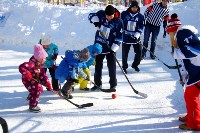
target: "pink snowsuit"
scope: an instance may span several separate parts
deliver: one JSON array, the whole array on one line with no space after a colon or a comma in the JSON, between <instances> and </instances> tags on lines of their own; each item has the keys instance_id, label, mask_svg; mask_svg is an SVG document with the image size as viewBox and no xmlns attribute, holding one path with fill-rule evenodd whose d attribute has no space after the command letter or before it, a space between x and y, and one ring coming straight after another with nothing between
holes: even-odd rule
<instances>
[{"instance_id":1,"label":"pink snowsuit","mask_svg":"<svg viewBox=\"0 0 200 133\"><path fill-rule=\"evenodd\" d=\"M48 78L45 72L43 67L42 69L42 64L38 64L38 61L32 56L29 61L30 62L25 62L19 66L19 71L22 75L22 82L29 92L29 97L28 95L27 100L29 100L29 106L31 107L35 107L37 106L40 94L43 92L43 88L42 85L46 85L47 82L49 82ZM24 77L27 72L28 70L31 74L33 78L34 79L27 79ZM37 81L33 80L36 79ZM37 64L39 65L36 65Z\"/></svg>"}]
</instances>

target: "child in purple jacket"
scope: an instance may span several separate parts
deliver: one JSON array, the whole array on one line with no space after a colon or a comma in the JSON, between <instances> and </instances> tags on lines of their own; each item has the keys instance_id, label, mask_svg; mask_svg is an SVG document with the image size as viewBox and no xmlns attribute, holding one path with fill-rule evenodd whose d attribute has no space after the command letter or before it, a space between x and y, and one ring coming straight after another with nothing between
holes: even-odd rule
<instances>
[{"instance_id":1,"label":"child in purple jacket","mask_svg":"<svg viewBox=\"0 0 200 133\"><path fill-rule=\"evenodd\" d=\"M30 58L29 62L25 62L20 65L19 67L19 71L22 75L22 82L26 88L29 92L27 99L29 102L29 110L32 112L39 112L42 110L38 106L37 107L40 94L44 91L43 90L42 84L51 90L52 90L52 88L49 80L46 74L45 73L44 69L42 66L42 65L45 61L47 56L48 56L44 49L43 48L40 44L36 44L34 47L34 55Z\"/></svg>"}]
</instances>

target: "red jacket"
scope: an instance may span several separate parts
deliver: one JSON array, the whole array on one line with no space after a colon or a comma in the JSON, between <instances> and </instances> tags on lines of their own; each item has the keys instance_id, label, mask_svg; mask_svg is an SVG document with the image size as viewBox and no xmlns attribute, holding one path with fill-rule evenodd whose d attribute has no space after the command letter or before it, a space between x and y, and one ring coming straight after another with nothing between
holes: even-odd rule
<instances>
[{"instance_id":1,"label":"red jacket","mask_svg":"<svg viewBox=\"0 0 200 133\"><path fill-rule=\"evenodd\" d=\"M27 71L29 71L34 79L35 79L40 83L43 85L47 85L45 84L49 81L44 69L43 67L42 69L42 65L36 66L36 62L37 62L35 58L33 56L31 57L29 62L25 62L19 66L19 71L22 75L22 82L26 83L24 82L29 83L30 81L34 81L33 80L27 79L25 77L25 73L26 75Z\"/></svg>"},{"instance_id":2,"label":"red jacket","mask_svg":"<svg viewBox=\"0 0 200 133\"><path fill-rule=\"evenodd\" d=\"M169 32L176 32L177 30L181 25L181 23L179 19L177 18L173 18L175 19L170 19L168 22L168 27L167 25L166 30L169 34Z\"/></svg>"}]
</instances>

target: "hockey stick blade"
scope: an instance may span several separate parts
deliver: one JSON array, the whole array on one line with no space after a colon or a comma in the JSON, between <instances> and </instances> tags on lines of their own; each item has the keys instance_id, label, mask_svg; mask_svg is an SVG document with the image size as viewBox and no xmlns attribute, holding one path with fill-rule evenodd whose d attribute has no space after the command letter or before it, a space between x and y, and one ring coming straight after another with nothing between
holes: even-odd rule
<instances>
[{"instance_id":1,"label":"hockey stick blade","mask_svg":"<svg viewBox=\"0 0 200 133\"><path fill-rule=\"evenodd\" d=\"M85 103L87 104L78 105L78 108L82 108L89 107L93 106L93 103Z\"/></svg>"},{"instance_id":2,"label":"hockey stick blade","mask_svg":"<svg viewBox=\"0 0 200 133\"><path fill-rule=\"evenodd\" d=\"M147 98L149 96L147 94L140 92L136 93L144 98Z\"/></svg>"},{"instance_id":3,"label":"hockey stick blade","mask_svg":"<svg viewBox=\"0 0 200 133\"><path fill-rule=\"evenodd\" d=\"M89 107L93 106L93 103L88 103L80 105L77 104L68 99L64 98L59 92L55 91L53 91L53 92L63 99L66 100L75 106L79 108Z\"/></svg>"},{"instance_id":4,"label":"hockey stick blade","mask_svg":"<svg viewBox=\"0 0 200 133\"><path fill-rule=\"evenodd\" d=\"M99 89L103 92L108 92L106 93L116 92L116 89Z\"/></svg>"},{"instance_id":5,"label":"hockey stick blade","mask_svg":"<svg viewBox=\"0 0 200 133\"><path fill-rule=\"evenodd\" d=\"M178 69L182 67L182 65L180 64L176 66L170 66L164 63L162 63L170 69Z\"/></svg>"}]
</instances>

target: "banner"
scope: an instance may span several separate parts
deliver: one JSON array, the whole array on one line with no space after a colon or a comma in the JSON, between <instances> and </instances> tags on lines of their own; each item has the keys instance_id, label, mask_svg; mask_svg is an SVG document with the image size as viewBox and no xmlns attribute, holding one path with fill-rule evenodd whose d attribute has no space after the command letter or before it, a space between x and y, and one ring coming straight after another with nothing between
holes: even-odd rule
<instances>
[{"instance_id":1,"label":"banner","mask_svg":"<svg viewBox=\"0 0 200 133\"><path fill-rule=\"evenodd\" d=\"M4 27L9 16L10 16L11 12L12 11L1 11L0 9L0 27Z\"/></svg>"}]
</instances>

